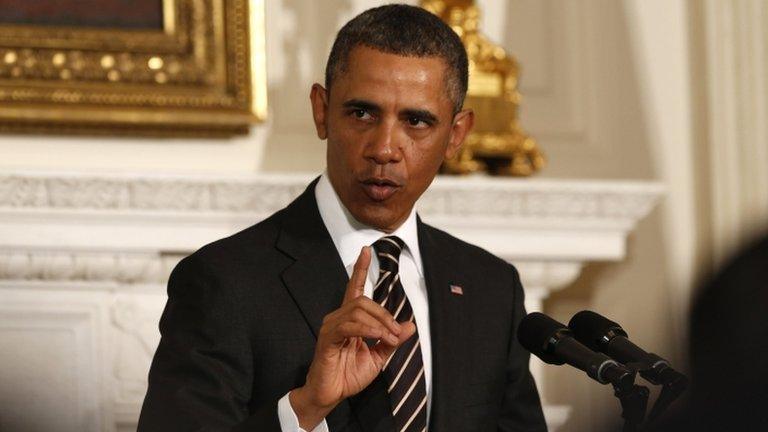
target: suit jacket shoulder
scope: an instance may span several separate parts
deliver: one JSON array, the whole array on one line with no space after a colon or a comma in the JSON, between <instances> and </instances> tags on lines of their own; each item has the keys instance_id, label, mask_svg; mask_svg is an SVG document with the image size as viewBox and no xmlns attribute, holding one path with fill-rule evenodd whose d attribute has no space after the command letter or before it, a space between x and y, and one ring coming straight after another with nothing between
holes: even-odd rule
<instances>
[{"instance_id":1,"label":"suit jacket shoulder","mask_svg":"<svg viewBox=\"0 0 768 432\"><path fill-rule=\"evenodd\" d=\"M218 274L226 274L225 270L235 270L242 267L245 262L259 262L263 260L264 256L270 254L274 249L279 232L280 221L283 211L279 211L266 219L227 237L212 242L203 246L183 259L182 262L187 261L193 262L198 265L209 266L216 269Z\"/></svg>"},{"instance_id":2,"label":"suit jacket shoulder","mask_svg":"<svg viewBox=\"0 0 768 432\"><path fill-rule=\"evenodd\" d=\"M480 247L462 240L444 231L425 223L423 225L425 233L433 237L435 241L447 247L452 251L460 253L465 258L470 260L474 266L478 264L503 272L505 271L517 275L517 271L515 267L492 253Z\"/></svg>"},{"instance_id":3,"label":"suit jacket shoulder","mask_svg":"<svg viewBox=\"0 0 768 432\"><path fill-rule=\"evenodd\" d=\"M428 244L426 253L433 254L437 251L442 257L443 270L448 269L466 281L472 281L476 289L481 290L500 301L508 300L510 305L512 301L517 300L510 297L515 295L524 296L518 272L513 265L488 251L480 247L459 239L444 231L427 224L422 224L421 234L424 239L423 243ZM478 285L479 281L485 282ZM422 251L422 256L426 252Z\"/></svg>"}]
</instances>

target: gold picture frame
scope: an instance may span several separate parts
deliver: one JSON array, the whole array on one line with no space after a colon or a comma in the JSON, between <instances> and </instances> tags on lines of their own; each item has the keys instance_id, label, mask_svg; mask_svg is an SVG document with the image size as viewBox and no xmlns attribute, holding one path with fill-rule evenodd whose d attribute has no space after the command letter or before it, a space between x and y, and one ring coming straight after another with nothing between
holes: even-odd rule
<instances>
[{"instance_id":1,"label":"gold picture frame","mask_svg":"<svg viewBox=\"0 0 768 432\"><path fill-rule=\"evenodd\" d=\"M75 133L116 135L223 136L248 133L250 124L264 120L266 116L266 90L264 0L158 0L162 9L162 29L138 29L15 24L0 24L0 132Z\"/></svg>"}]
</instances>

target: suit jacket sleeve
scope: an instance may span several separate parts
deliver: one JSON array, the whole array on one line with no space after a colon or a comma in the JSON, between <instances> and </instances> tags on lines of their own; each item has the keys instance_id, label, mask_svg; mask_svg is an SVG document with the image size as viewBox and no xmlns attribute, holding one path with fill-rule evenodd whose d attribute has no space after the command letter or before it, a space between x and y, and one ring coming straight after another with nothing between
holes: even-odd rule
<instances>
[{"instance_id":1,"label":"suit jacket sleeve","mask_svg":"<svg viewBox=\"0 0 768 432\"><path fill-rule=\"evenodd\" d=\"M253 385L253 362L248 334L236 290L225 285L195 253L181 261L172 273L168 285L168 300L160 322L161 339L150 370L148 391L143 405L138 427L138 431L237 431L241 430L280 431L277 406L278 397L260 406L251 406L251 396Z\"/></svg>"},{"instance_id":2,"label":"suit jacket sleeve","mask_svg":"<svg viewBox=\"0 0 768 432\"><path fill-rule=\"evenodd\" d=\"M501 413L498 427L499 431L509 432L516 431L547 431L547 426L545 421L537 388L529 369L529 361L530 355L520 344L517 338L517 329L520 322L526 314L524 303L524 293L517 270L513 268L514 276L514 316L509 349L507 375L507 383L501 409Z\"/></svg>"}]
</instances>

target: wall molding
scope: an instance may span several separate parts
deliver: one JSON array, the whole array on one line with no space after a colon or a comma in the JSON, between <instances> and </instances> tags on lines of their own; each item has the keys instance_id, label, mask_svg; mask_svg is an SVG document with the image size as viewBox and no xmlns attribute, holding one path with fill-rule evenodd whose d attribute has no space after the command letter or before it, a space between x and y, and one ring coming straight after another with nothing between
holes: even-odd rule
<instances>
[{"instance_id":1,"label":"wall molding","mask_svg":"<svg viewBox=\"0 0 768 432\"><path fill-rule=\"evenodd\" d=\"M200 215L241 213L246 214L270 214L280 209L301 193L312 179L312 175L260 175L235 177L126 175L56 174L33 172L14 172L0 175L0 215L24 211L56 211L142 213L183 213ZM645 216L654 207L664 188L655 183L625 181L617 182L569 180L528 180L485 177L453 177L439 176L419 202L419 211L429 215L469 216L473 217L531 219L552 218L637 220Z\"/></svg>"},{"instance_id":2,"label":"wall molding","mask_svg":"<svg viewBox=\"0 0 768 432\"><path fill-rule=\"evenodd\" d=\"M98 279L103 270L102 259L119 261L123 269L109 270L124 280L157 280L151 273L153 263L141 268L141 254L186 254L213 240L227 236L264 218L285 205L302 192L314 176L310 175L195 176L121 175L33 172L11 172L0 177L0 251L25 252L29 251L102 252L130 254L126 256L77 259L85 268L78 273L85 280ZM494 178L482 176L456 178L440 176L419 202L419 212L425 221L514 262L522 260L619 260L624 257L626 236L657 204L665 189L654 182L625 181L619 182ZM15 255L5 258L7 273L9 263L15 263L12 271L45 276L56 272L56 263L74 259L55 255L52 262Z\"/></svg>"},{"instance_id":3,"label":"wall molding","mask_svg":"<svg viewBox=\"0 0 768 432\"><path fill-rule=\"evenodd\" d=\"M178 261L179 257L153 254L120 253L91 251L81 252L66 252L45 250L15 251L0 251L0 280L17 281L70 282L68 281L91 282L112 290L112 286L104 286L105 282L120 284L164 284L173 265Z\"/></svg>"}]
</instances>

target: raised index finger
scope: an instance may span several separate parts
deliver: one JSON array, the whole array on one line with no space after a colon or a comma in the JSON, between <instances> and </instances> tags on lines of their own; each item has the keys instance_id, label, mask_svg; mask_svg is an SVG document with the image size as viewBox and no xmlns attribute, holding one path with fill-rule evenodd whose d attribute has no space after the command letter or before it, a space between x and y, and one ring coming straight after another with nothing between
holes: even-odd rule
<instances>
[{"instance_id":1,"label":"raised index finger","mask_svg":"<svg viewBox=\"0 0 768 432\"><path fill-rule=\"evenodd\" d=\"M343 302L343 304L358 297L363 294L365 282L367 275L371 259L371 254L369 245L362 248L354 267L352 274L348 283Z\"/></svg>"}]
</instances>

